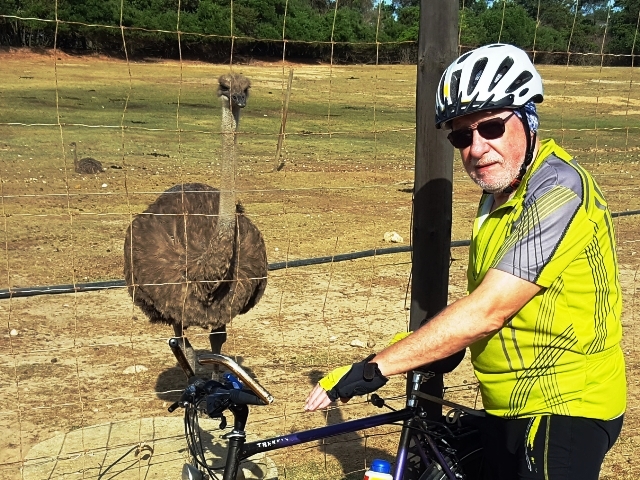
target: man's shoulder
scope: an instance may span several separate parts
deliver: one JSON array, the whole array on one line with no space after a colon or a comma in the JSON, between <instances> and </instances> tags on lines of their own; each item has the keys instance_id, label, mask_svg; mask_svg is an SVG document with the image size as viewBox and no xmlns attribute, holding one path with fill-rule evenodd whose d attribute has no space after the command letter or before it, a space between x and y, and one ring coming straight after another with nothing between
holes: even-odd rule
<instances>
[{"instance_id":1,"label":"man's shoulder","mask_svg":"<svg viewBox=\"0 0 640 480\"><path fill-rule=\"evenodd\" d=\"M529 180L526 196L535 195L536 197L543 193L558 187L562 187L571 190L577 195L581 197L583 193L584 186L583 175L586 173L580 170L575 161L563 159L551 152L532 174Z\"/></svg>"}]
</instances>

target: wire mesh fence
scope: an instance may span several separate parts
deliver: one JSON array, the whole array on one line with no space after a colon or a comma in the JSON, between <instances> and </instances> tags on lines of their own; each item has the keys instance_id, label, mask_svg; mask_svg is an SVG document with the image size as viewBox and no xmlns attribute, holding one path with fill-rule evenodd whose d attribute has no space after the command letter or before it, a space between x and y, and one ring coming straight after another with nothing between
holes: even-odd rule
<instances>
[{"instance_id":1,"label":"wire mesh fence","mask_svg":"<svg viewBox=\"0 0 640 480\"><path fill-rule=\"evenodd\" d=\"M410 245L415 134L415 41L385 42L380 38L354 45L331 36L327 42L291 38L285 1L279 38L234 35L233 3L228 4L227 33L206 35L188 31L180 2L172 12L175 29L152 29L122 22L128 6L120 4L118 23L107 25L58 16L58 1L54 17L2 15L0 19L38 35L42 24L55 25L51 50L8 49L0 53L0 140L3 260L0 264L0 290L122 281L126 229L160 194L175 185L201 183L232 191L264 238L267 260L272 264L372 250L368 257L270 270L266 290L258 304L229 323L223 351L252 372L277 400L273 405L252 409L248 432L258 439L371 414L374 408L361 398L321 414L302 413L303 401L312 385L331 368L358 360L383 347L396 331L407 330L411 255L409 249L390 255L375 255L379 249ZM9 479L72 478L177 478L185 455L181 420L166 411L187 382L166 344L173 328L149 322L122 284L103 290L1 299L3 324L0 381L0 477ZM589 51L568 41L564 50L539 50L544 29L532 29L528 48L545 82L545 101L539 107L542 137L553 138L595 175L614 213L624 301L624 347L628 362L629 406L622 437L607 458L602 478L638 478L640 465L633 455L640 435L637 407L637 330L635 311L638 283L638 183L640 91L635 70L635 29L629 54L606 54L608 17L600 22L598 50ZM398 429L391 427L269 454L281 478L360 478L370 459L393 456ZM231 71L251 79L250 94L236 133L234 187L221 184L225 162L217 77ZM468 239L480 192L457 162L454 169L453 240ZM122 57L73 54L56 43L81 30L104 35L121 47ZM446 380L448 398L479 407L475 379L467 358ZM466 247L451 248L450 300L466 294ZM145 57L144 32L161 37L174 58ZM208 330L193 326L185 332L198 352L209 352ZM398 376L379 393L400 406L406 381ZM288 53L317 48L322 61L313 64L291 61ZM102 164L99 173L76 173L75 162L90 157ZM464 51L474 27L461 10L460 51ZM494 2L504 27L517 20L506 2ZM214 50L217 63L188 59L195 48ZM379 24L384 15L382 2L373 9L372 24ZM387 64L401 46L406 63ZM252 45L256 52L278 53L281 58L250 56ZM364 51L374 60L367 64L355 62ZM496 41L515 41L499 31ZM339 19L336 1L331 32ZM631 66L609 66L622 58ZM221 434L210 424L212 437Z\"/></svg>"}]
</instances>

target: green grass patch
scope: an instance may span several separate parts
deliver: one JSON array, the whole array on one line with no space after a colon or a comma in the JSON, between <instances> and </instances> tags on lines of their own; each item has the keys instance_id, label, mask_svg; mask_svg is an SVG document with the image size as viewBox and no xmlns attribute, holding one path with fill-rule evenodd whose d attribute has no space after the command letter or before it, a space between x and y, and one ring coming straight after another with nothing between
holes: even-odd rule
<instances>
[{"instance_id":1,"label":"green grass patch","mask_svg":"<svg viewBox=\"0 0 640 480\"><path fill-rule=\"evenodd\" d=\"M167 188L182 181L220 185L220 106L216 94L218 76L229 71L228 66L184 62L127 62L84 57L62 57L54 64L52 57L7 57L0 72L0 171L5 244L0 287L120 278L122 274L122 245L128 222ZM341 252L380 247L383 232L396 229L408 240L415 147L415 66L295 66L281 159L275 159L288 70L278 65L234 66L252 80L251 94L240 125L236 189L250 216L265 233L267 244L280 249L269 252L271 262L283 260L285 251L294 257L308 257ZM539 108L542 138L552 136L582 163L628 163L640 161L640 88L633 82L632 69L583 67L541 66L546 98ZM68 144L76 141L80 157L90 156L102 162L107 171L98 175L76 175ZM458 217L454 219L454 237L466 237L467 228L456 233ZM467 189L467 179L453 189ZM456 201L467 202L456 193ZM456 173L461 169L456 157Z\"/></svg>"}]
</instances>

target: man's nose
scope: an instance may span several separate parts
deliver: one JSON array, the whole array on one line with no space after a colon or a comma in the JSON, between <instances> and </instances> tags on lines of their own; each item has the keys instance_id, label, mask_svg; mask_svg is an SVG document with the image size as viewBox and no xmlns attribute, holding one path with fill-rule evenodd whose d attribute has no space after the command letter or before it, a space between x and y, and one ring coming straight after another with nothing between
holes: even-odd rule
<instances>
[{"instance_id":1,"label":"man's nose","mask_svg":"<svg viewBox=\"0 0 640 480\"><path fill-rule=\"evenodd\" d=\"M476 128L472 132L472 142L469 148L469 153L474 157L478 158L488 150L488 144L485 138L483 138L478 132Z\"/></svg>"}]
</instances>

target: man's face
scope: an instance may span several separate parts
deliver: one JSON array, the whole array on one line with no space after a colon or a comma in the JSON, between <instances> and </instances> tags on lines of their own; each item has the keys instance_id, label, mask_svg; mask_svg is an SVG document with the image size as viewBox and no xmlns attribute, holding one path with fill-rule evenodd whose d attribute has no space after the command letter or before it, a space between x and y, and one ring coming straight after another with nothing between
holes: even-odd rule
<instances>
[{"instance_id":1,"label":"man's face","mask_svg":"<svg viewBox=\"0 0 640 480\"><path fill-rule=\"evenodd\" d=\"M512 114L513 110L481 111L454 119L452 125L452 130L473 128L472 144L468 147L459 149L465 169L473 181L486 191L492 193L500 192L510 185L517 176L523 161L526 149L525 132L520 119L513 114L504 124L505 130L503 136L490 140L486 139L475 129L479 123L496 118L501 118L505 119Z\"/></svg>"}]
</instances>

